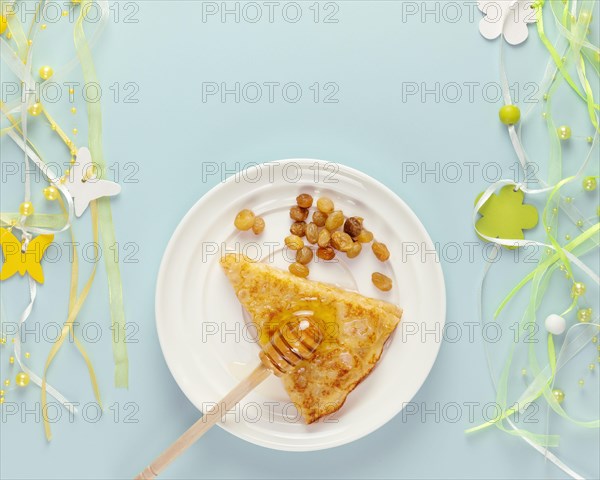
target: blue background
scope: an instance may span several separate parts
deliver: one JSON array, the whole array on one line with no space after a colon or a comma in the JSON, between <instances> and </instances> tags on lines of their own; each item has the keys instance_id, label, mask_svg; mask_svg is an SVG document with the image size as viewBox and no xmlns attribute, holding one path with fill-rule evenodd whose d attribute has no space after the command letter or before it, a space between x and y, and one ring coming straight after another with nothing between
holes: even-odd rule
<instances>
[{"instance_id":1,"label":"blue background","mask_svg":"<svg viewBox=\"0 0 600 480\"><path fill-rule=\"evenodd\" d=\"M499 41L488 42L477 33L480 14L473 3L373 1L299 2L302 19L292 24L277 7L272 24L263 3L263 18L254 24L246 20L255 14L248 10L237 23L232 15L202 17L209 2L189 1L113 2L110 23L94 53L103 90L104 144L110 179L119 171L123 192L112 204L119 247L126 315L130 324L130 389L114 389L106 285L103 265L79 320L100 326L98 341L95 330L87 332L89 350L97 370L106 411L98 421L86 370L73 345L65 345L52 368L49 380L71 399L87 406L85 419L69 420L65 411L53 426L54 441L46 443L39 413L39 391L35 386L7 393L7 403L16 402L17 413L1 417L1 478L131 478L199 416L172 379L161 354L154 323L154 290L160 259L174 228L189 208L224 176L251 163L295 157L312 157L347 164L381 180L411 206L439 247L447 288L447 321L459 326L461 340L444 343L432 372L414 400L419 411L437 411L440 415L399 415L378 431L349 445L321 452L287 453L259 448L215 428L168 469L163 478L561 478L565 475L516 438L494 429L469 437L463 430L481 422L483 405L494 400L479 329L470 340L468 324L478 322L476 292L486 253L470 226L474 197L495 179L516 177L516 160L503 126L498 121ZM507 48L507 70L522 109L534 106L525 141L543 175L547 148L538 105L529 95L540 92L537 82L543 77L547 56L532 26L526 44ZM31 352L31 368L41 372L54 330L43 326L64 322L67 305L69 262L45 262L46 281L32 316L24 350ZM581 431L558 421L554 424L564 435L559 454L584 475L598 476L598 431ZM234 83L297 82L303 91L299 102L286 101L278 87L271 103L263 86L263 98L255 103L228 94L223 103L217 94L203 99L203 82ZM597 404L598 374L586 368L596 355L591 347L562 386L571 405L590 410ZM58 65L72 54L71 22L64 17L39 34L35 65ZM573 126L571 169L579 164L592 130L581 107L568 95L556 120ZM494 272L485 302L492 308L532 266L506 254ZM2 284L7 322L15 322L27 302L26 280L15 278ZM51 105L52 113L65 128L79 127L78 142L85 145L86 125L83 100L77 96L78 115L71 115L67 100ZM42 121L31 124L32 134L51 160L66 162L65 151ZM16 177L2 178L2 211L15 211L22 197L22 182ZM557 283L547 314L568 304L567 282ZM594 213L597 197L584 194L578 184L572 191L578 208ZM8 138L2 138L2 162L21 162L21 156ZM79 241L90 240L89 212L75 226ZM8 365L9 346L2 347L1 378L13 378L16 370ZM519 319L523 304L517 303L507 323ZM452 402L459 405L460 418L443 409ZM588 304L598 304L597 291L589 286ZM416 95L402 96L409 82L420 90ZM323 94L334 90L336 103L324 103ZM202 171L217 165L218 174L203 177ZM317 81L321 95L316 103L311 88ZM60 80L82 81L74 71ZM41 181L35 198L42 211ZM471 421L467 402L477 402ZM324 23L324 14L332 14L337 23ZM67 234L57 238L66 253ZM577 378L585 378L585 389L577 387ZM437 92L421 97L423 87ZM540 226L530 235L542 239ZM90 271L91 262L83 262L83 272ZM563 233L577 233L570 224Z\"/></svg>"}]
</instances>

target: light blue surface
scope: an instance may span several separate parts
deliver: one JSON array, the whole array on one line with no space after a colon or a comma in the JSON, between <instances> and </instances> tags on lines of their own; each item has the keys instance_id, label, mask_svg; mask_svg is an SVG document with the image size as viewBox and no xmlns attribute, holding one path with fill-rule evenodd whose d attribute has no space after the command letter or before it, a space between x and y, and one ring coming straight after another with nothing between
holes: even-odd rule
<instances>
[{"instance_id":1,"label":"light blue surface","mask_svg":"<svg viewBox=\"0 0 600 480\"><path fill-rule=\"evenodd\" d=\"M516 158L496 114L501 103L494 85L499 79L499 43L485 41L476 30L480 15L475 6L456 2L454 11L435 2L345 1L319 5L320 19L315 23L313 2L299 2L302 18L296 23L287 22L276 7L272 24L263 3L263 19L256 23L215 15L202 19L202 10L220 3L190 1L113 3L112 20L94 54L104 90L104 146L108 165L118 163L121 176L133 173L128 161L140 165L133 184L121 178L123 192L112 204L121 257L133 251L127 241L139 246L134 263L121 263L126 314L130 324L130 388L126 391L113 388L107 292L103 265L79 320L99 326L102 338L87 344L99 377L106 412L98 422L86 370L73 345L66 345L54 363L49 380L71 399L87 406L84 417L70 421L66 413L53 425L54 441L46 443L39 415L39 390L34 387L8 394L18 413L1 418L1 478L130 478L199 416L171 378L161 353L154 324L154 289L161 256L174 228L193 203L221 180L218 176L201 177L210 161L231 171L250 163L297 157L312 157L347 164L381 180L411 206L440 248L448 298L447 321L460 327L461 340L444 343L430 376L413 401L420 412L437 410L441 415L399 415L380 430L355 443L328 451L286 454L253 446L215 428L167 470L164 478L561 478L565 477L520 440L493 429L474 436L465 436L463 430L481 422L483 407L494 399L478 327L470 340L469 326L478 321L476 291L485 255L470 226L474 197L495 179L515 177ZM46 278L28 328L37 324L40 338L26 337L32 367L40 372L54 332L48 326L66 320L69 262L45 263ZM223 104L216 94L203 102L203 82L300 84L304 95L296 104L284 100L276 89L274 101L235 102L230 94ZM522 100L542 77L547 57L532 27L526 45L508 50L509 78ZM586 476L598 476L598 430L582 431L553 420L552 426L566 434L559 453ZM576 364L566 386L567 406L580 405L584 418L592 418L598 399L598 372L588 372L587 361L595 362L594 346ZM533 264L518 263L507 253L493 275L486 300L490 310ZM64 19L47 27L36 66L63 58L60 45L70 45L69 26ZM26 281L16 278L1 284L8 320L13 323L26 303ZM544 172L546 146L537 109L525 142ZM576 134L584 137L592 133L582 108L563 104L559 121L569 122ZM52 106L52 113L69 129L77 126L85 139L84 104L78 100L79 114L72 116L66 101ZM38 144L59 162L64 151L43 123L31 126ZM2 211L17 209L23 184L12 176L2 183ZM432 89L438 81L441 98L403 95L403 81ZM573 190L578 207L593 215L598 196L586 196L578 185ZM560 306L544 305L544 315L568 303L566 281L550 297ZM20 162L22 157L8 139L2 138L2 161ZM138 85L137 104L122 101L128 81ZM8 347L2 347L1 379L14 376L15 368L7 366ZM88 213L76 228L81 242L90 241ZM324 103L322 94L328 81L336 87L336 103ZM587 145L581 139L572 146L574 169ZM589 285L588 303L598 305L598 290ZM320 83L321 97L316 104L309 86ZM323 15L334 12L337 23L323 23ZM120 101L108 87L119 81ZM452 103L456 91L451 82L458 84L463 97ZM512 310L512 319L519 320L522 304ZM68 235L57 238L67 253ZM469 421L469 402L475 402L473 419ZM585 389L576 386L579 377L586 379ZM420 17L425 8L439 12ZM89 329L86 338L93 339L96 330ZM125 23L128 13L138 22ZM475 82L470 100L468 82ZM457 6L462 17L454 22Z\"/></svg>"}]
</instances>

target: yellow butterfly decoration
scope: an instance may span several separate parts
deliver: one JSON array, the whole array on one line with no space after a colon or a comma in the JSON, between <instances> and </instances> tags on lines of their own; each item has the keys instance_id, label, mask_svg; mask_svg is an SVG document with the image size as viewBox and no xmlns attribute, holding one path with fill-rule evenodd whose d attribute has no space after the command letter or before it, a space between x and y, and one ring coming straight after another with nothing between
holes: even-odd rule
<instances>
[{"instance_id":1,"label":"yellow butterfly decoration","mask_svg":"<svg viewBox=\"0 0 600 480\"><path fill-rule=\"evenodd\" d=\"M40 263L45 252L48 247L53 241L54 235L39 235L30 240L26 248L23 250L23 243L16 238L9 229L0 228L0 244L4 257L4 263L0 272L0 280L8 279L18 272L22 276L27 272L35 281L41 284L45 282L42 268Z\"/></svg>"}]
</instances>

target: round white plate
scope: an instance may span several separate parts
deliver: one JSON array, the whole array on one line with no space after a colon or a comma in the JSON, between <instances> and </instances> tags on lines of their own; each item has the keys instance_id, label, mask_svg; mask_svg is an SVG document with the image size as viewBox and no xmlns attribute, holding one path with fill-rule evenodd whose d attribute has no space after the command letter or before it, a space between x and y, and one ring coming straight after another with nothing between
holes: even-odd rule
<instances>
[{"instance_id":1,"label":"round white plate","mask_svg":"<svg viewBox=\"0 0 600 480\"><path fill-rule=\"evenodd\" d=\"M361 216L376 238L387 244L391 254L390 262L380 263L367 247L357 259L349 260L343 255L331 262L312 263L310 278L328 282L400 305L404 310L401 323L390 339L376 368L351 394L338 412L311 425L304 424L278 379L274 375L244 399L237 409L228 414L221 426L238 437L265 447L293 451L310 451L338 446L363 437L389 421L413 398L432 368L439 349L445 317L445 291L442 271L432 242L423 226L407 205L390 190L369 176L343 165L308 159L295 159L256 165L230 177L201 198L185 216L171 238L161 263L156 292L156 319L161 348L171 372L184 393L197 408L203 411L220 399L257 365L259 348L253 341L247 319L218 262L224 251L241 251L251 258L285 268L291 259L282 244L290 225L289 210L299 193L309 193L315 197L328 195L347 216ZM242 208L249 208L266 219L266 229L261 236L234 230L233 219ZM379 292L370 282L373 271L385 273L393 279L395 287L388 293Z\"/></svg>"}]
</instances>

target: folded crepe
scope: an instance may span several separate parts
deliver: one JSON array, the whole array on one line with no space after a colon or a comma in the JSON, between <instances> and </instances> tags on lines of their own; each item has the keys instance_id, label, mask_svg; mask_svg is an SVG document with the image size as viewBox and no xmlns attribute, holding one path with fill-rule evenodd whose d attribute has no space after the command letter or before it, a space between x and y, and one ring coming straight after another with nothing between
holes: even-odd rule
<instances>
[{"instance_id":1,"label":"folded crepe","mask_svg":"<svg viewBox=\"0 0 600 480\"><path fill-rule=\"evenodd\" d=\"M250 315L257 330L259 344L265 345L282 322L288 321L295 315L313 315L321 327L324 338L311 359L301 361L295 370L281 377L286 391L308 424L341 408L350 392L372 371L380 357L385 343L400 321L402 310L397 306L323 283L301 278L266 264L254 262L240 254L227 254L221 260L221 264L240 302Z\"/></svg>"}]
</instances>

